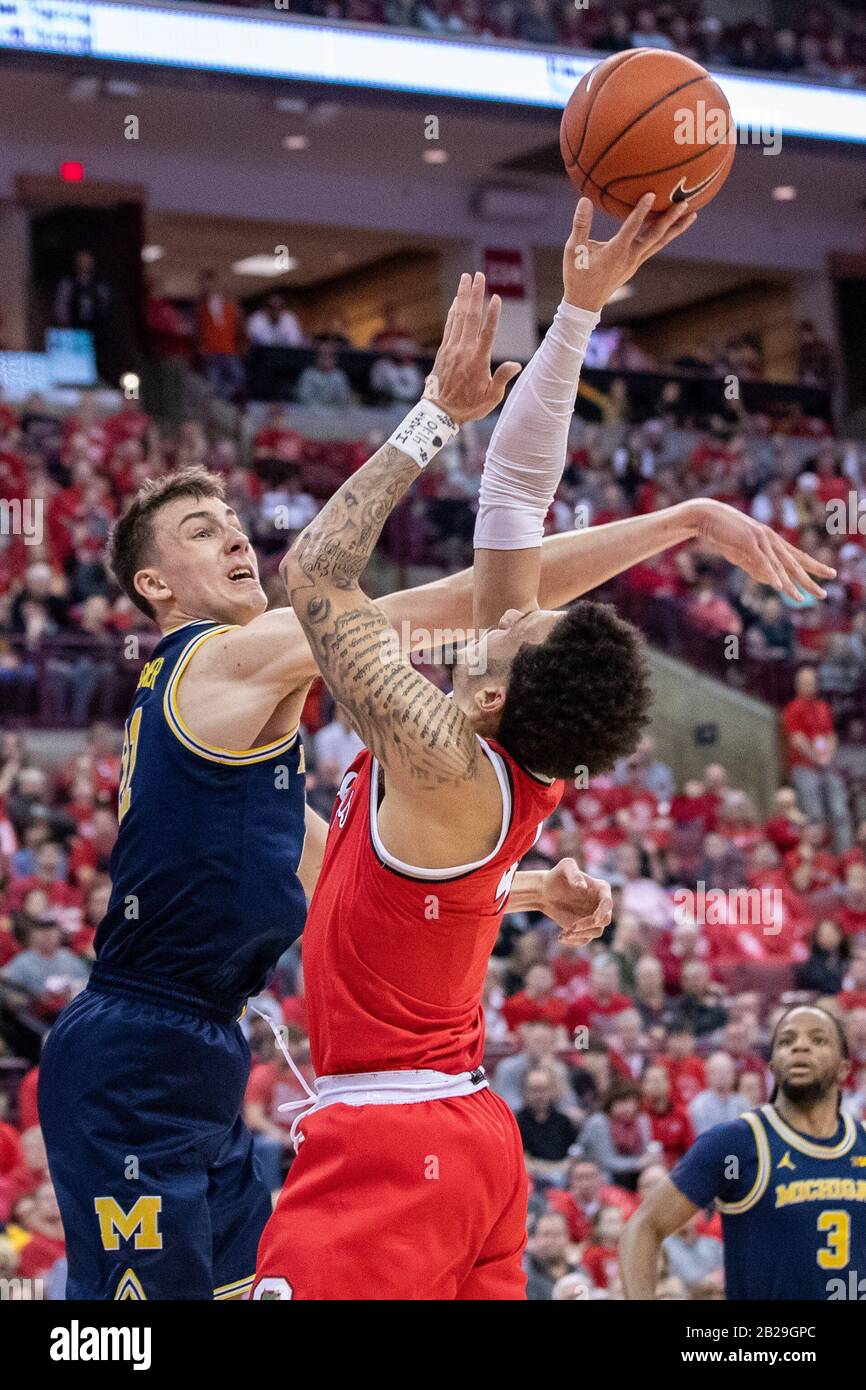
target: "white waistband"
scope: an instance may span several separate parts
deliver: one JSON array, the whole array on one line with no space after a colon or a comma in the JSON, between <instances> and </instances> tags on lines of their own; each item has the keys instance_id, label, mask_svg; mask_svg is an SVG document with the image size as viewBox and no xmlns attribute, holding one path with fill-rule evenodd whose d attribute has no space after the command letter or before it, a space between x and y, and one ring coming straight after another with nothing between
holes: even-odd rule
<instances>
[{"instance_id":1,"label":"white waistband","mask_svg":"<svg viewBox=\"0 0 866 1390\"><path fill-rule=\"evenodd\" d=\"M482 1067L476 1071L451 1074L430 1070L409 1070L389 1072L364 1073L319 1077L316 1082L317 1100L316 1109L336 1103L358 1106L369 1105L404 1104L463 1096L488 1087Z\"/></svg>"},{"instance_id":2,"label":"white waistband","mask_svg":"<svg viewBox=\"0 0 866 1390\"><path fill-rule=\"evenodd\" d=\"M304 1136L298 1132L300 1124L313 1111L338 1103L355 1106L370 1105L407 1104L430 1100L460 1097L489 1087L483 1068L452 1074L431 1070L408 1070L388 1072L362 1073L318 1077L312 1089L295 1063L279 1031L270 1019L255 1006L251 1004L252 1011L265 1020L271 1028L277 1045L305 1094L301 1099L278 1106L280 1113L296 1112L290 1131L290 1141L297 1150Z\"/></svg>"}]
</instances>

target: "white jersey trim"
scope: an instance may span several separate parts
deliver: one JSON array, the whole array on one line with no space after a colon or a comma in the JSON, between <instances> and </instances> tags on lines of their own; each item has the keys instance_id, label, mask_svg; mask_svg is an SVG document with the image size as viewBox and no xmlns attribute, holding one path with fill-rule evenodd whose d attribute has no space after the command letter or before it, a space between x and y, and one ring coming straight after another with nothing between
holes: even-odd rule
<instances>
[{"instance_id":1,"label":"white jersey trim","mask_svg":"<svg viewBox=\"0 0 866 1390\"><path fill-rule=\"evenodd\" d=\"M376 854L385 865L404 875L426 881L444 881L462 876L478 869L491 862L501 850L510 828L512 816L512 803L511 784L504 760L480 736L478 742L492 764L499 784L502 802L502 817L500 833L494 849L482 859L462 865L437 868L426 868L406 863L390 853L383 844L379 833L378 818L379 765L377 759L372 758L371 770L369 816L371 838Z\"/></svg>"}]
</instances>

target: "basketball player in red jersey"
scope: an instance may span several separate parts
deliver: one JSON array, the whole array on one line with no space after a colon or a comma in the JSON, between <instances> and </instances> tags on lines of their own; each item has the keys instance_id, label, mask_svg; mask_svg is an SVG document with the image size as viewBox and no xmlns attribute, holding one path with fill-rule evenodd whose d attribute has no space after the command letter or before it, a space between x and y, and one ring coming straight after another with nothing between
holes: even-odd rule
<instances>
[{"instance_id":1,"label":"basketball player in red jersey","mask_svg":"<svg viewBox=\"0 0 866 1390\"><path fill-rule=\"evenodd\" d=\"M357 586L387 516L422 468L463 422L487 414L518 367L507 363L490 377L490 354L500 306L495 296L484 316L484 277L463 277L423 400L375 457L336 494L293 546L282 567L292 602L328 685L367 745L343 779L304 936L304 966L317 1092L303 1119L298 1157L260 1245L254 1299L521 1299L527 1182L521 1143L511 1111L488 1087L483 1070L482 983L517 865L560 798L563 778L583 767L591 776L633 749L646 720L649 692L640 638L608 608L583 603L563 614L537 608L539 554L544 515L564 462L567 431L583 349L603 303L644 261L689 223L680 209L644 229L646 206L606 245L588 242L589 217L579 209L566 254L566 295L549 336L510 399L487 453L476 539L478 618L484 624L505 590L513 606L457 662L452 700L412 669L382 611ZM504 417L519 418L528 397L550 417L516 459ZM603 929L606 913L577 933L586 940ZM577 246L590 247L588 262L575 272Z\"/></svg>"}]
</instances>

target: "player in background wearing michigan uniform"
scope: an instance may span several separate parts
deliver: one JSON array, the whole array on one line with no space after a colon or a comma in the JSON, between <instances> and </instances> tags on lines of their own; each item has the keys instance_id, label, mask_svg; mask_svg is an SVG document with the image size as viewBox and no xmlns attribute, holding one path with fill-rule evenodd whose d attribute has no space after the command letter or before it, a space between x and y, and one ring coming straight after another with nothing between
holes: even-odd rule
<instances>
[{"instance_id":1,"label":"player in background wearing michigan uniform","mask_svg":"<svg viewBox=\"0 0 866 1390\"><path fill-rule=\"evenodd\" d=\"M627 1298L650 1299L654 1296L661 1242L714 1200L723 1217L726 1294L730 1300L837 1300L866 1298L866 1128L840 1109L841 1091L850 1066L845 1032L836 1017L820 1007L803 1005L790 1008L777 1023L771 1047L770 1067L776 1084L772 1101L731 1123L714 1126L700 1137L667 1178L653 1190L626 1226L621 1241L621 1263Z\"/></svg>"},{"instance_id":2,"label":"player in background wearing michigan uniform","mask_svg":"<svg viewBox=\"0 0 866 1390\"><path fill-rule=\"evenodd\" d=\"M526 1295L521 1259L525 1239L527 1184L521 1141L513 1115L484 1079L482 987L512 876L561 796L563 777L600 771L635 747L650 699L640 638L608 608L582 603L565 613L540 609L538 599L543 521L564 467L569 423L586 342L607 297L690 222L685 208L645 228L646 206L608 244L587 243L592 207L582 199L565 253L565 297L550 331L505 406L485 461L476 534L476 616L485 633L457 659L451 700L411 667L385 614L361 590L358 583L388 515L432 456L463 422L484 416L517 366L506 363L490 377L490 354L500 308L496 296L483 316L484 277L463 277L422 402L373 459L347 482L299 537L282 566L288 590L328 685L367 746L343 779L304 936L304 970L317 1089L295 1127L303 1142L261 1242L253 1298L519 1299ZM576 923L567 939L590 940L609 921L610 905L601 903L592 923ZM577 249L589 245L590 264L579 269Z\"/></svg>"}]
</instances>

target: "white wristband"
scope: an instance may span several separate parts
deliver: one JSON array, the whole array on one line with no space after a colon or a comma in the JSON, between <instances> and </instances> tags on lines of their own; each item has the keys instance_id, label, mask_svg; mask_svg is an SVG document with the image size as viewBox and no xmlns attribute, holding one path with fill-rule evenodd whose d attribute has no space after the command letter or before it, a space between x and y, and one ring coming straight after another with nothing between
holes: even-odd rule
<instances>
[{"instance_id":1,"label":"white wristband","mask_svg":"<svg viewBox=\"0 0 866 1390\"><path fill-rule=\"evenodd\" d=\"M391 435L388 441L413 459L422 470L442 447L448 443L457 435L459 427L446 412L426 398L422 398Z\"/></svg>"}]
</instances>

